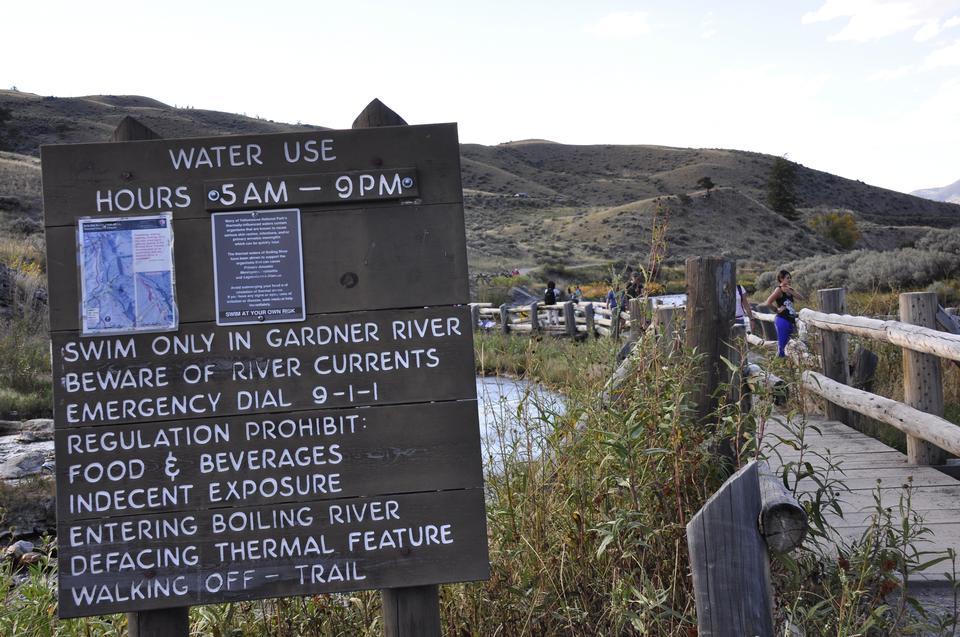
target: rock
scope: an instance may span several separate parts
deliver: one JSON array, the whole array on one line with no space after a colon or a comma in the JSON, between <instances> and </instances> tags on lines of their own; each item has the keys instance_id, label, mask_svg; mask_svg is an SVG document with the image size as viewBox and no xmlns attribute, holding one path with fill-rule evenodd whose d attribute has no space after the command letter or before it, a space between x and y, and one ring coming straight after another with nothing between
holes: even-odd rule
<instances>
[{"instance_id":1,"label":"rock","mask_svg":"<svg viewBox=\"0 0 960 637\"><path fill-rule=\"evenodd\" d=\"M21 424L21 437L29 436L32 438L29 442L53 440L53 435L54 429L53 420L48 418L39 418L26 421Z\"/></svg>"},{"instance_id":2,"label":"rock","mask_svg":"<svg viewBox=\"0 0 960 637\"><path fill-rule=\"evenodd\" d=\"M30 450L28 451L16 452L7 457L0 465L0 479L7 479L5 480L17 479L41 473L43 466L47 461L47 453L42 450Z\"/></svg>"},{"instance_id":3,"label":"rock","mask_svg":"<svg viewBox=\"0 0 960 637\"><path fill-rule=\"evenodd\" d=\"M16 481L9 481L0 492L0 538L6 537L19 538L54 533L56 529L56 511L53 479L46 477Z\"/></svg>"},{"instance_id":4,"label":"rock","mask_svg":"<svg viewBox=\"0 0 960 637\"><path fill-rule=\"evenodd\" d=\"M40 560L42 556L40 553L33 551L23 554L20 558L20 563L28 565L36 563Z\"/></svg>"},{"instance_id":5,"label":"rock","mask_svg":"<svg viewBox=\"0 0 960 637\"><path fill-rule=\"evenodd\" d=\"M8 546L5 551L5 555L10 558L17 560L26 554L33 551L34 547L34 543L24 540L19 540Z\"/></svg>"}]
</instances>

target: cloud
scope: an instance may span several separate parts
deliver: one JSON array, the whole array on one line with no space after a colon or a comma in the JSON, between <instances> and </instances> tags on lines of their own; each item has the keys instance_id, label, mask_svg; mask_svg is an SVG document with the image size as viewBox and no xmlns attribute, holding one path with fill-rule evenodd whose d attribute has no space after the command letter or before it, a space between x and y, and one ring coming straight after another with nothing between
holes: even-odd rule
<instances>
[{"instance_id":1,"label":"cloud","mask_svg":"<svg viewBox=\"0 0 960 637\"><path fill-rule=\"evenodd\" d=\"M946 29L960 25L960 16L953 15L960 9L954 0L826 0L820 8L802 16L801 23L808 24L844 19L846 23L840 31L828 37L832 41L842 41L865 42L884 38L906 32L913 32L915 40L922 42L932 39Z\"/></svg>"},{"instance_id":2,"label":"cloud","mask_svg":"<svg viewBox=\"0 0 960 637\"><path fill-rule=\"evenodd\" d=\"M893 69L887 69L878 71L868 76L867 80L873 82L879 82L896 80L913 74L917 71L917 67L911 64L909 65L903 65Z\"/></svg>"},{"instance_id":3,"label":"cloud","mask_svg":"<svg viewBox=\"0 0 960 637\"><path fill-rule=\"evenodd\" d=\"M638 11L626 12L621 11L608 14L586 28L587 32L599 37L621 39L629 39L639 37L651 33L652 28L649 22L647 13Z\"/></svg>"},{"instance_id":4,"label":"cloud","mask_svg":"<svg viewBox=\"0 0 960 637\"><path fill-rule=\"evenodd\" d=\"M923 63L923 70L930 70L960 66L960 40L952 44L941 47L926 56Z\"/></svg>"},{"instance_id":5,"label":"cloud","mask_svg":"<svg viewBox=\"0 0 960 637\"><path fill-rule=\"evenodd\" d=\"M704 39L711 39L716 36L719 32L716 26L716 20L713 11L710 11L705 14L701 20L700 28L701 30L700 36Z\"/></svg>"}]
</instances>

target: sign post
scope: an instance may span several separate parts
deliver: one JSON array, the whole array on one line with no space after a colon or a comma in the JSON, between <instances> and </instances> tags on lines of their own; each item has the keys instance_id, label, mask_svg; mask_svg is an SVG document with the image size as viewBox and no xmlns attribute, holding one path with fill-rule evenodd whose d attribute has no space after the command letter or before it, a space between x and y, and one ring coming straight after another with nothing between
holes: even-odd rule
<instances>
[{"instance_id":1,"label":"sign post","mask_svg":"<svg viewBox=\"0 0 960 637\"><path fill-rule=\"evenodd\" d=\"M352 590L420 588L489 577L468 290L458 141L454 124L271 135L53 146L42 148L53 353L61 618L125 611L136 614L138 635L180 634L149 629L151 612L184 623L189 605ZM172 280L157 275L163 244L152 236L108 234L78 245L78 227L89 219L163 216L172 218ZM87 336L80 329L95 316L97 326L122 326ZM175 328L155 317L177 316Z\"/></svg>"}]
</instances>

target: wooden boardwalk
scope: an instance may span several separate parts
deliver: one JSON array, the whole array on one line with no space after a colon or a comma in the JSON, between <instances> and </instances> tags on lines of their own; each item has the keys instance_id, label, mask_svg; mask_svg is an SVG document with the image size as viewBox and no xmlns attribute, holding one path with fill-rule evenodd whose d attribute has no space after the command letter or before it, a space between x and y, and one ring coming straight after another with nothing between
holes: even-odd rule
<instances>
[{"instance_id":1,"label":"wooden boardwalk","mask_svg":"<svg viewBox=\"0 0 960 637\"><path fill-rule=\"evenodd\" d=\"M781 416L768 420L763 435L763 445L772 469L776 471L787 462L800 460L801 455L815 466L827 466L816 454L828 455L844 474L838 476L850 490L839 492L844 517L828 516L840 536L847 540L861 537L875 508L875 490L880 479L882 504L897 513L903 487L912 476L913 493L911 509L922 517L932 534L915 547L921 551L945 551L951 547L960 557L960 481L930 467L909 464L905 455L837 421L826 420L823 416L807 416L803 452L781 445L777 449L779 456L767 447L776 444L775 435L795 440ZM932 582L946 582L945 572L952 568L947 560L913 576L917 580ZM807 479L801 483L801 492L816 492L816 483Z\"/></svg>"}]
</instances>

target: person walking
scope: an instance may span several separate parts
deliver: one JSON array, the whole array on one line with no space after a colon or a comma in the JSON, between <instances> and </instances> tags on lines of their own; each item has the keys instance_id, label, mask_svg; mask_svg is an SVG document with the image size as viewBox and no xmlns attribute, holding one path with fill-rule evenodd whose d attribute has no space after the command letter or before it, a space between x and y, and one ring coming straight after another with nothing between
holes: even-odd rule
<instances>
[{"instance_id":1,"label":"person walking","mask_svg":"<svg viewBox=\"0 0 960 637\"><path fill-rule=\"evenodd\" d=\"M785 348L791 336L795 330L798 315L794 304L795 300L803 300L803 296L798 293L792 286L792 275L786 270L781 270L777 276L778 284L767 299L765 305L776 311L775 324L778 340L778 357L785 357Z\"/></svg>"},{"instance_id":2,"label":"person walking","mask_svg":"<svg viewBox=\"0 0 960 637\"><path fill-rule=\"evenodd\" d=\"M544 305L549 306L556 305L559 300L559 294L554 281L550 280L544 293ZM552 309L548 309L548 320L550 324L559 324L559 311Z\"/></svg>"}]
</instances>

